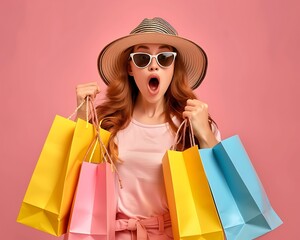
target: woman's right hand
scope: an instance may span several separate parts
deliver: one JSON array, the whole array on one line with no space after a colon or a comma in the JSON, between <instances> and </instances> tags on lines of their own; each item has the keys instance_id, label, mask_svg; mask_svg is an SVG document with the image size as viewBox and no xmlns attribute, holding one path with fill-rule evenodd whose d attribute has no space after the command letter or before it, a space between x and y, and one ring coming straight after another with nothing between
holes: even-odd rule
<instances>
[{"instance_id":1,"label":"woman's right hand","mask_svg":"<svg viewBox=\"0 0 300 240\"><path fill-rule=\"evenodd\" d=\"M83 105L78 109L77 113L77 117L85 119L86 113L86 104L82 104L84 102L86 97L88 96L92 99L90 100L93 101L98 93L100 92L100 88L97 82L88 82L90 83L86 83L77 85L76 90L77 102L77 106L80 106L81 104Z\"/></svg>"}]
</instances>

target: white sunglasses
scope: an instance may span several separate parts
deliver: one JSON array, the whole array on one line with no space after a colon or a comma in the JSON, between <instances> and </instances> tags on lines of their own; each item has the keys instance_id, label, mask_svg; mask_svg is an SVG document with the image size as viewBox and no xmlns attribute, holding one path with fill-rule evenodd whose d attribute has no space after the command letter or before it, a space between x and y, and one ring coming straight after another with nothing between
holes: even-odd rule
<instances>
[{"instance_id":1,"label":"white sunglasses","mask_svg":"<svg viewBox=\"0 0 300 240\"><path fill-rule=\"evenodd\" d=\"M139 52L135 52L137 53L132 53L131 52L130 57L137 68L145 68L149 66L152 60L153 57L154 59L155 57L156 61L160 67L165 68L169 67L174 61L177 54L176 52L162 52L155 55L152 55L147 53Z\"/></svg>"}]
</instances>

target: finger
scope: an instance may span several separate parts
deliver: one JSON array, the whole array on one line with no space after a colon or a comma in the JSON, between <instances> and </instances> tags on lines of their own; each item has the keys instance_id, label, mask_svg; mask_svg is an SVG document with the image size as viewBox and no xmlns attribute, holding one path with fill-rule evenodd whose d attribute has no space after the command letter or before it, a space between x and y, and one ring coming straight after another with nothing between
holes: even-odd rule
<instances>
[{"instance_id":1,"label":"finger","mask_svg":"<svg viewBox=\"0 0 300 240\"><path fill-rule=\"evenodd\" d=\"M78 97L83 99L87 97L87 96L91 96L93 98L99 93L99 89L94 87L87 87L83 88L77 88L77 95Z\"/></svg>"},{"instance_id":2,"label":"finger","mask_svg":"<svg viewBox=\"0 0 300 240\"><path fill-rule=\"evenodd\" d=\"M188 99L186 103L187 106L195 106L196 104L196 100L194 99Z\"/></svg>"},{"instance_id":3,"label":"finger","mask_svg":"<svg viewBox=\"0 0 300 240\"><path fill-rule=\"evenodd\" d=\"M187 107L186 105L184 110L187 111L194 111L197 109L195 107L187 105Z\"/></svg>"},{"instance_id":4,"label":"finger","mask_svg":"<svg viewBox=\"0 0 300 240\"><path fill-rule=\"evenodd\" d=\"M96 92L100 92L100 88L98 84L95 82L91 82L93 83L78 84L76 87L76 91L79 91L83 89L95 89Z\"/></svg>"},{"instance_id":5,"label":"finger","mask_svg":"<svg viewBox=\"0 0 300 240\"><path fill-rule=\"evenodd\" d=\"M192 115L191 112L187 111L185 111L182 113L182 117L185 119L191 119Z\"/></svg>"},{"instance_id":6,"label":"finger","mask_svg":"<svg viewBox=\"0 0 300 240\"><path fill-rule=\"evenodd\" d=\"M187 101L187 105L190 106L199 107L197 106L207 107L207 104L206 103L201 101L197 99L190 99L188 100Z\"/></svg>"},{"instance_id":7,"label":"finger","mask_svg":"<svg viewBox=\"0 0 300 240\"><path fill-rule=\"evenodd\" d=\"M208 109L208 104L207 104L204 102L198 101L193 103L195 104L194 107L199 110L203 110Z\"/></svg>"},{"instance_id":8,"label":"finger","mask_svg":"<svg viewBox=\"0 0 300 240\"><path fill-rule=\"evenodd\" d=\"M77 87L81 88L82 87L99 86L98 85L98 83L96 82L90 82L86 83L82 83L77 85Z\"/></svg>"}]
</instances>

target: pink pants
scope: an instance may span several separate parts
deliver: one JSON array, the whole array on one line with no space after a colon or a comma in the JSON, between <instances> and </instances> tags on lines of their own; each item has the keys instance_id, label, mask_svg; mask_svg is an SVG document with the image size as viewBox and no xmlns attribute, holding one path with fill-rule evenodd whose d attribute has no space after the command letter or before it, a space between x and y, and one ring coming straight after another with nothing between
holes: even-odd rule
<instances>
[{"instance_id":1,"label":"pink pants","mask_svg":"<svg viewBox=\"0 0 300 240\"><path fill-rule=\"evenodd\" d=\"M139 219L129 218L121 213L117 214L116 227L116 240L169 240L173 239L170 215L168 214L158 216L145 219Z\"/></svg>"}]
</instances>

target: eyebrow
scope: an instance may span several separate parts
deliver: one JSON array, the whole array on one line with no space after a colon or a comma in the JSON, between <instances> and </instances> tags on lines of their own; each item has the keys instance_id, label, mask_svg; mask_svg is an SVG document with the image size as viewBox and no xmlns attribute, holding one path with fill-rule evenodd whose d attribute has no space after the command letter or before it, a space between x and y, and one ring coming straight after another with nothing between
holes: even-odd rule
<instances>
[{"instance_id":1,"label":"eyebrow","mask_svg":"<svg viewBox=\"0 0 300 240\"><path fill-rule=\"evenodd\" d=\"M160 48L159 49L169 48L167 49L172 50L172 47L168 45L162 45L158 47ZM149 50L148 49L150 48L148 47L143 45L139 45L141 46L138 46L136 50L143 49Z\"/></svg>"}]
</instances>

